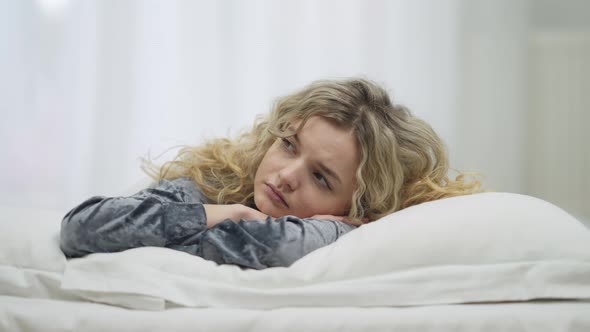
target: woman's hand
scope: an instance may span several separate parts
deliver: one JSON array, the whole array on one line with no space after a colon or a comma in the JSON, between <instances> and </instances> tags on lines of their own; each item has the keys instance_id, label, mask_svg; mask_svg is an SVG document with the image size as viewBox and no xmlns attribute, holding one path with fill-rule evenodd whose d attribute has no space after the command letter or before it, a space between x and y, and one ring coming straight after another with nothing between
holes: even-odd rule
<instances>
[{"instance_id":1,"label":"woman's hand","mask_svg":"<svg viewBox=\"0 0 590 332\"><path fill-rule=\"evenodd\" d=\"M323 219L327 220L340 221L355 226L359 226L363 224L368 222L368 218L362 218L362 221L358 221L354 222L350 220L347 216L343 216L325 215L315 215L310 218L319 219Z\"/></svg>"},{"instance_id":2,"label":"woman's hand","mask_svg":"<svg viewBox=\"0 0 590 332\"><path fill-rule=\"evenodd\" d=\"M268 215L261 212L257 210L241 204L235 204L237 209L239 218L236 220L239 221L240 219L249 220L266 220L268 216Z\"/></svg>"},{"instance_id":3,"label":"woman's hand","mask_svg":"<svg viewBox=\"0 0 590 332\"><path fill-rule=\"evenodd\" d=\"M218 205L214 204L204 204L207 218L207 228L211 228L225 220L230 219L236 222L242 219L247 220L264 220L269 216L257 210L241 204Z\"/></svg>"}]
</instances>

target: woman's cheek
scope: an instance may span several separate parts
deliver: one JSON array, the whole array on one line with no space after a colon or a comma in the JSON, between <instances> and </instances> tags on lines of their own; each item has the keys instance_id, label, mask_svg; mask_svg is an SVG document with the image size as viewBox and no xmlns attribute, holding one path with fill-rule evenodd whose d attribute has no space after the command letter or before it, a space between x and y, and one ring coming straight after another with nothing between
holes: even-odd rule
<instances>
[{"instance_id":1,"label":"woman's cheek","mask_svg":"<svg viewBox=\"0 0 590 332\"><path fill-rule=\"evenodd\" d=\"M315 195L311 194L307 194L305 195L301 195L303 196L302 201L301 201L299 206L305 207L304 211L300 211L305 215L305 217L309 217L318 214L317 211L322 209L322 202L321 198L320 198Z\"/></svg>"}]
</instances>

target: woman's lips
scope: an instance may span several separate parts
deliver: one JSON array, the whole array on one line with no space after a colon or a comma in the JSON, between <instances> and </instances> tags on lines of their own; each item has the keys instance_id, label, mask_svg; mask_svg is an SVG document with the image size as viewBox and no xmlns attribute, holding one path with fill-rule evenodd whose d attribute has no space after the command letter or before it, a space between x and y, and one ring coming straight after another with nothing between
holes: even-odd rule
<instances>
[{"instance_id":1,"label":"woman's lips","mask_svg":"<svg viewBox=\"0 0 590 332\"><path fill-rule=\"evenodd\" d=\"M265 190L270 199L275 202L288 208L289 207L279 190L274 186L272 184L266 183L266 187Z\"/></svg>"}]
</instances>

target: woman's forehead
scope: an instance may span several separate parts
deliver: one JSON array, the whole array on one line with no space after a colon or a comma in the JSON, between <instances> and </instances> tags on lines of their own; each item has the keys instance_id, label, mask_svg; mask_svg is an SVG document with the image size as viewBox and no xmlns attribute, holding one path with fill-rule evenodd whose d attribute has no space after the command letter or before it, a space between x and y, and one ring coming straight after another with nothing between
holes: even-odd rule
<instances>
[{"instance_id":1,"label":"woman's forehead","mask_svg":"<svg viewBox=\"0 0 590 332\"><path fill-rule=\"evenodd\" d=\"M336 119L331 117L320 115L322 114L315 114L304 118L302 117L295 117L288 120L286 124L286 129L294 131L300 131L310 120L314 120L312 122L320 121L321 122L325 122L329 123L332 127L337 128L341 130L348 131L353 131L353 127L349 124L344 124Z\"/></svg>"},{"instance_id":2,"label":"woman's forehead","mask_svg":"<svg viewBox=\"0 0 590 332\"><path fill-rule=\"evenodd\" d=\"M355 171L360 161L360 155L356 138L350 130L341 128L335 125L331 122L321 117L312 117L307 120L302 128L293 135L300 145L304 153L312 159L326 164L345 173L349 173L349 171ZM294 123L295 129L300 124Z\"/></svg>"}]
</instances>

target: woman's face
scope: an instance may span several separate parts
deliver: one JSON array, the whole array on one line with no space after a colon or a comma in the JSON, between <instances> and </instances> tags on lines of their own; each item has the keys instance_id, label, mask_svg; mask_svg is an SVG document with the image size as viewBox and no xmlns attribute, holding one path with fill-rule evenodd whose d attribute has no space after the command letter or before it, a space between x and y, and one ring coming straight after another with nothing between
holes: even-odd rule
<instances>
[{"instance_id":1,"label":"woman's face","mask_svg":"<svg viewBox=\"0 0 590 332\"><path fill-rule=\"evenodd\" d=\"M292 215L303 218L319 215L347 216L350 208L355 185L355 175L360 159L360 153L352 131L341 129L322 117L316 116L310 118L295 136L284 138L278 138L266 153L255 175L254 196L256 207L262 212L275 218L287 215ZM299 123L292 123L296 129Z\"/></svg>"}]
</instances>

